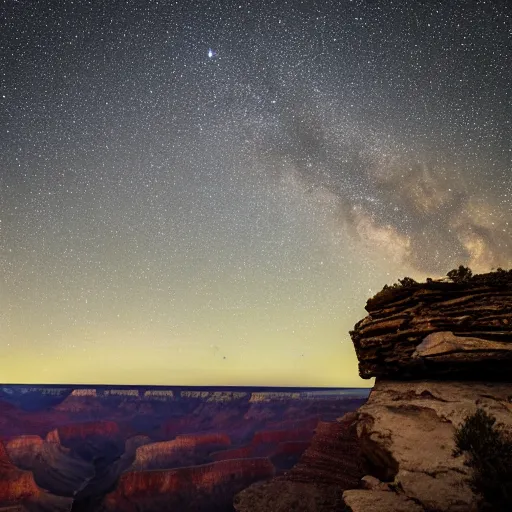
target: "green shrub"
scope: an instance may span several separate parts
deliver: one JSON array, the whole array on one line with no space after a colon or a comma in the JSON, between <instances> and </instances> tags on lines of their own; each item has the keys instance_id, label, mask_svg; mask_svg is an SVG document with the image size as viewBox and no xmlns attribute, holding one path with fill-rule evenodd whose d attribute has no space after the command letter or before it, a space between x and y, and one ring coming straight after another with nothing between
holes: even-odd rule
<instances>
[{"instance_id":1,"label":"green shrub","mask_svg":"<svg viewBox=\"0 0 512 512\"><path fill-rule=\"evenodd\" d=\"M468 452L468 465L472 468L473 472L470 482L471 489L482 498L479 507L480 511L510 512L512 508L512 441L505 434L500 426L495 425L496 419L480 408L475 413L467 417L462 425L455 432L455 440L456 448L453 455L459 455L463 452Z\"/></svg>"}]
</instances>

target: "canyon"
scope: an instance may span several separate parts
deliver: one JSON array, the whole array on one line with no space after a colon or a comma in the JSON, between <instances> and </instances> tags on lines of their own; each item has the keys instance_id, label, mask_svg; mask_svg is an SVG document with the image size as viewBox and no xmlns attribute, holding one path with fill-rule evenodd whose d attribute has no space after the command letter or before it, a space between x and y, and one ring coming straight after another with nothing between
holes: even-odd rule
<instances>
[{"instance_id":1,"label":"canyon","mask_svg":"<svg viewBox=\"0 0 512 512\"><path fill-rule=\"evenodd\" d=\"M75 511L157 511L161 510L200 511L233 511L233 495L256 482L267 481L291 468L309 446L318 422L328 421L363 404L369 390L335 390L316 393L309 390L201 390L97 387L93 388L53 388L21 386L2 386L0 395L0 509L30 512ZM42 400L38 404L38 388Z\"/></svg>"},{"instance_id":2,"label":"canyon","mask_svg":"<svg viewBox=\"0 0 512 512\"><path fill-rule=\"evenodd\" d=\"M373 388L352 390L170 389L95 387L64 387L0 386L0 510L32 512L150 512L157 511L204 512L422 512L477 512L483 500L469 483L472 473L467 454L456 452L454 434L468 416L481 409L492 415L508 435L512 435L512 271L499 271L454 281L446 279L421 283L406 279L399 285L385 288L366 303L367 316L358 322L350 333L358 360L361 378L376 378Z\"/></svg>"}]
</instances>

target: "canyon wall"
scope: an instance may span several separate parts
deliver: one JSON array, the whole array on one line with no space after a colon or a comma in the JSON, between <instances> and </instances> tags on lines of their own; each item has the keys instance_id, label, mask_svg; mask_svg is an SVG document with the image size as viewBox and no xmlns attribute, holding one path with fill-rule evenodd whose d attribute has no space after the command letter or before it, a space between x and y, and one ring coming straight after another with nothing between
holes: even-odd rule
<instances>
[{"instance_id":1,"label":"canyon wall","mask_svg":"<svg viewBox=\"0 0 512 512\"><path fill-rule=\"evenodd\" d=\"M342 497L343 490L357 486L364 473L361 466L361 457L354 427L355 413L347 413L337 421L318 423L310 445L303 454L297 464L289 471L267 482L254 484L237 495L234 500L234 506L237 512L262 512L270 510L274 512L310 512L331 512L342 509L343 504Z\"/></svg>"}]
</instances>

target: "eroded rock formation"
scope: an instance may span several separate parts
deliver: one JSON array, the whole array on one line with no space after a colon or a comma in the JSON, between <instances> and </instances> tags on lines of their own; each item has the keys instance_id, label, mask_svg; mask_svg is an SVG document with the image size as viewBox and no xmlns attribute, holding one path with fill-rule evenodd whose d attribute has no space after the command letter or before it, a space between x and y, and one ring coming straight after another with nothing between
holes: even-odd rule
<instances>
[{"instance_id":1,"label":"eroded rock formation","mask_svg":"<svg viewBox=\"0 0 512 512\"><path fill-rule=\"evenodd\" d=\"M17 468L11 461L3 444L0 442L0 509L4 510L9 510L10 506L16 507L21 511L44 510L59 512L70 511L72 500L66 497L56 496L46 492L37 485L31 472Z\"/></svg>"},{"instance_id":2,"label":"eroded rock formation","mask_svg":"<svg viewBox=\"0 0 512 512\"><path fill-rule=\"evenodd\" d=\"M121 512L126 511L144 511L205 510L205 506L210 503L216 507L227 506L231 503L234 494L255 481L271 478L275 473L274 467L268 458L258 458L254 459L228 460L199 466L166 470L140 471L133 471L123 474L114 492L107 495L103 503L101 510Z\"/></svg>"},{"instance_id":3,"label":"eroded rock formation","mask_svg":"<svg viewBox=\"0 0 512 512\"><path fill-rule=\"evenodd\" d=\"M466 454L454 456L454 433L467 417L481 407L492 415L512 434L512 271L500 271L471 277L467 275L459 282L433 281L418 283L406 278L402 286L388 287L367 302L368 316L356 324L351 334L359 361L360 374L363 378L378 377L367 402L354 414L345 416L345 425L320 423L311 446L291 471L268 482L253 485L236 496L233 504L238 512L284 511L419 512L475 512L479 499L469 487L470 469L466 464Z\"/></svg>"},{"instance_id":4,"label":"eroded rock formation","mask_svg":"<svg viewBox=\"0 0 512 512\"><path fill-rule=\"evenodd\" d=\"M202 463L209 453L218 450L231 446L231 441L228 435L224 433L209 433L205 434L185 435L178 436L175 440L144 444L137 448L135 458L131 468L132 470L137 471L152 469L166 469L197 464Z\"/></svg>"},{"instance_id":5,"label":"eroded rock formation","mask_svg":"<svg viewBox=\"0 0 512 512\"><path fill-rule=\"evenodd\" d=\"M364 473L361 467L361 458L353 424L355 416L349 413L338 421L330 422L319 422L310 447L305 451L300 460L290 471L268 482L254 484L237 495L234 501L236 512L257 512L261 511L286 512L292 511L324 512L341 511L343 507L342 494L344 489L356 487Z\"/></svg>"},{"instance_id":6,"label":"eroded rock formation","mask_svg":"<svg viewBox=\"0 0 512 512\"><path fill-rule=\"evenodd\" d=\"M474 379L477 374L479 380L512 380L510 369L512 364L512 272L503 272L498 275L490 274L476 276L468 282L454 283L433 281L396 289L392 288L385 289L367 302L366 309L370 315L357 323L351 335L359 362L360 375L364 378L376 377L399 378L427 378Z\"/></svg>"},{"instance_id":7,"label":"eroded rock formation","mask_svg":"<svg viewBox=\"0 0 512 512\"><path fill-rule=\"evenodd\" d=\"M476 382L444 381L394 381L378 380L366 404L360 408L357 414L357 432L368 470L372 476L391 485L387 487L392 496L387 496L388 508L378 508L383 512L399 510L406 499L412 510L467 511L476 510L476 499L468 485L470 470L465 464L465 456L453 457L455 427L459 426L468 414L475 412L478 406L483 408L505 425L512 426L512 404L510 400L512 389L510 384ZM381 487L364 491L345 491L344 498L347 505L355 512L366 512L368 501L375 492L373 497L376 501L384 488ZM394 493L391 489L400 490Z\"/></svg>"}]
</instances>

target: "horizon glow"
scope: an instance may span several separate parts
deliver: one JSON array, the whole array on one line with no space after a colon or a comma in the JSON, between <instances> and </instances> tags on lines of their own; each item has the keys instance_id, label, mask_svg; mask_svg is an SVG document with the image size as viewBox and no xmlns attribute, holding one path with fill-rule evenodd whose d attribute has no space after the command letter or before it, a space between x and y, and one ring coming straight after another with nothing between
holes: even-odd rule
<instances>
[{"instance_id":1,"label":"horizon glow","mask_svg":"<svg viewBox=\"0 0 512 512\"><path fill-rule=\"evenodd\" d=\"M383 287L406 275L418 279L438 277L463 263L478 273L512 265L512 153L510 88L512 83L510 24L512 8L508 3L450 2L373 4L344 1L225 1L205 8L204 2L96 4L73 2L24 3L7 0L0 38L0 63L5 72L1 85L0 184L0 345L3 357L1 383L184 385L371 387L372 381L360 380L349 330L365 315L364 302Z\"/></svg>"}]
</instances>

